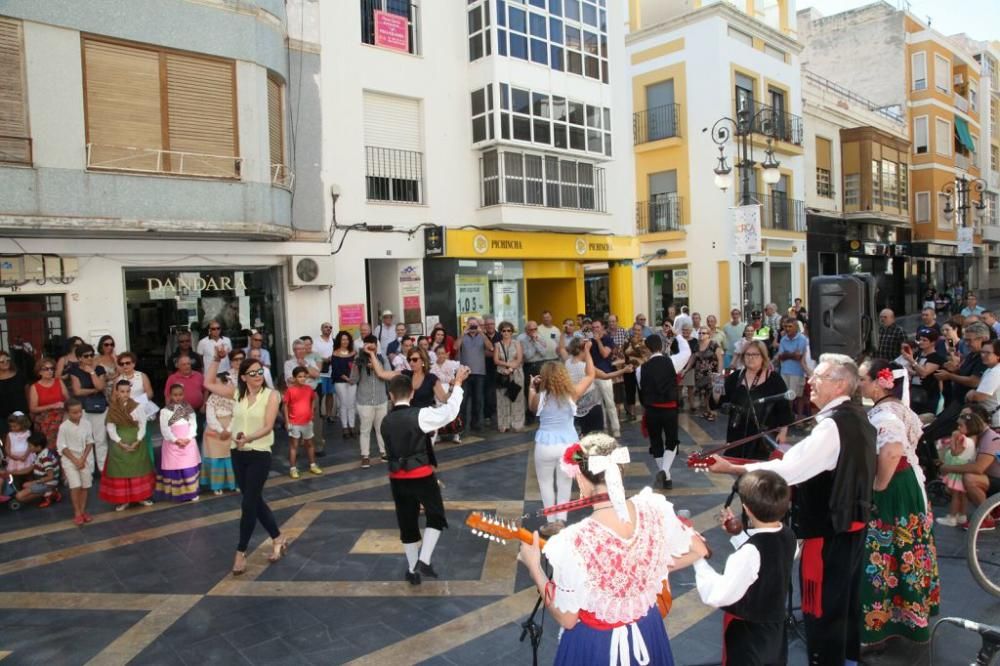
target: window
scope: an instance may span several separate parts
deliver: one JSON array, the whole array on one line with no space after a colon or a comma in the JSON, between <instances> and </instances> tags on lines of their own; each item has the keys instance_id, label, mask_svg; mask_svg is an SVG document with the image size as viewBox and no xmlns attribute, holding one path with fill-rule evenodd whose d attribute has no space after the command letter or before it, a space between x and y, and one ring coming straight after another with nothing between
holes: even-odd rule
<instances>
[{"instance_id":1,"label":"window","mask_svg":"<svg viewBox=\"0 0 1000 666\"><path fill-rule=\"evenodd\" d=\"M534 0L495 0L497 32L497 51L499 55L513 57L608 83L609 79L606 0ZM482 5L485 12L490 2L486 2Z\"/></svg>"},{"instance_id":2,"label":"window","mask_svg":"<svg viewBox=\"0 0 1000 666\"><path fill-rule=\"evenodd\" d=\"M236 126L234 61L204 56L183 54L151 47L127 45L84 38L83 43L88 168L233 178L240 176Z\"/></svg>"},{"instance_id":3,"label":"window","mask_svg":"<svg viewBox=\"0 0 1000 666\"><path fill-rule=\"evenodd\" d=\"M941 155L950 156L952 153L952 144L953 140L952 135L951 123L945 119L937 118L935 124L935 153Z\"/></svg>"},{"instance_id":4,"label":"window","mask_svg":"<svg viewBox=\"0 0 1000 666\"><path fill-rule=\"evenodd\" d=\"M469 48L469 58L470 62L491 54L490 13L489 0L487 2L469 7L467 16L468 20Z\"/></svg>"},{"instance_id":5,"label":"window","mask_svg":"<svg viewBox=\"0 0 1000 666\"><path fill-rule=\"evenodd\" d=\"M912 89L916 91L927 89L927 64L925 51L912 54L911 65L913 81Z\"/></svg>"},{"instance_id":6,"label":"window","mask_svg":"<svg viewBox=\"0 0 1000 666\"><path fill-rule=\"evenodd\" d=\"M991 146L991 155L990 159L991 167L990 167L992 171L996 172L1000 171L1000 149L996 146Z\"/></svg>"},{"instance_id":7,"label":"window","mask_svg":"<svg viewBox=\"0 0 1000 666\"><path fill-rule=\"evenodd\" d=\"M604 170L589 163L570 160L560 160L557 156L493 150L483 153L481 164L481 202L484 207L503 203L543 206L550 208L569 208L603 212L605 208L604 195Z\"/></svg>"},{"instance_id":8,"label":"window","mask_svg":"<svg viewBox=\"0 0 1000 666\"><path fill-rule=\"evenodd\" d=\"M728 36L733 39L749 47L753 48L753 39L751 35L737 29L732 26L728 26Z\"/></svg>"},{"instance_id":9,"label":"window","mask_svg":"<svg viewBox=\"0 0 1000 666\"><path fill-rule=\"evenodd\" d=\"M774 58L781 62L785 62L786 55L785 52L772 46L769 44L764 44L764 52Z\"/></svg>"},{"instance_id":10,"label":"window","mask_svg":"<svg viewBox=\"0 0 1000 666\"><path fill-rule=\"evenodd\" d=\"M930 221L930 192L915 192L915 221L919 223L925 223Z\"/></svg>"},{"instance_id":11,"label":"window","mask_svg":"<svg viewBox=\"0 0 1000 666\"><path fill-rule=\"evenodd\" d=\"M881 164L882 194L882 207L899 208L898 198L899 194L898 189L898 173L897 164L889 160L882 159Z\"/></svg>"},{"instance_id":12,"label":"window","mask_svg":"<svg viewBox=\"0 0 1000 666\"><path fill-rule=\"evenodd\" d=\"M908 165L904 163L898 163L899 185L899 206L903 212L908 211Z\"/></svg>"},{"instance_id":13,"label":"window","mask_svg":"<svg viewBox=\"0 0 1000 666\"><path fill-rule=\"evenodd\" d=\"M489 85L485 88L473 91L471 95L472 133L474 143L494 139L494 122L493 113L494 107L493 86Z\"/></svg>"},{"instance_id":14,"label":"window","mask_svg":"<svg viewBox=\"0 0 1000 666\"><path fill-rule=\"evenodd\" d=\"M21 22L0 17L0 163L32 164L31 143L28 129L27 102L25 92L24 63L24 54Z\"/></svg>"},{"instance_id":15,"label":"window","mask_svg":"<svg viewBox=\"0 0 1000 666\"><path fill-rule=\"evenodd\" d=\"M816 137L816 180L817 196L828 198L833 198L832 177L832 143L830 139L820 137Z\"/></svg>"},{"instance_id":16,"label":"window","mask_svg":"<svg viewBox=\"0 0 1000 666\"><path fill-rule=\"evenodd\" d=\"M736 73L735 78L735 105L737 113L744 110L749 112L748 118L752 116L755 110L754 99L754 80L748 76L740 73ZM746 128L740 128L740 131L745 131Z\"/></svg>"},{"instance_id":17,"label":"window","mask_svg":"<svg viewBox=\"0 0 1000 666\"><path fill-rule=\"evenodd\" d=\"M419 54L419 8L415 1L408 0L360 0L362 42L368 44L382 46L386 48L402 50L412 54ZM406 23L406 40L405 49L398 45L384 45L379 42L379 22L401 21L394 17L402 17ZM375 13L376 12L392 15L385 17Z\"/></svg>"},{"instance_id":18,"label":"window","mask_svg":"<svg viewBox=\"0 0 1000 666\"><path fill-rule=\"evenodd\" d=\"M419 100L366 91L363 95L364 139L366 155L366 188L368 200L404 203L425 203L423 178L422 127L420 104Z\"/></svg>"},{"instance_id":19,"label":"window","mask_svg":"<svg viewBox=\"0 0 1000 666\"><path fill-rule=\"evenodd\" d=\"M969 89L969 100L972 111L974 112L978 111L978 92L975 84L970 82Z\"/></svg>"},{"instance_id":20,"label":"window","mask_svg":"<svg viewBox=\"0 0 1000 666\"><path fill-rule=\"evenodd\" d=\"M853 207L857 208L860 204L860 191L861 175L856 173L846 175L844 179L844 203L845 207Z\"/></svg>"},{"instance_id":21,"label":"window","mask_svg":"<svg viewBox=\"0 0 1000 666\"><path fill-rule=\"evenodd\" d=\"M612 154L610 109L587 104L544 93L513 87L501 82L500 118L501 137L559 148L567 148L610 156Z\"/></svg>"},{"instance_id":22,"label":"window","mask_svg":"<svg viewBox=\"0 0 1000 666\"><path fill-rule=\"evenodd\" d=\"M871 197L868 208L870 209L879 205L881 201L882 195L880 161L872 159L871 164Z\"/></svg>"},{"instance_id":23,"label":"window","mask_svg":"<svg viewBox=\"0 0 1000 666\"><path fill-rule=\"evenodd\" d=\"M285 89L282 82L272 75L268 75L267 81L268 101L268 120L270 165L271 183L290 187L292 183L292 178L286 163L284 137L285 119L284 96Z\"/></svg>"},{"instance_id":24,"label":"window","mask_svg":"<svg viewBox=\"0 0 1000 666\"><path fill-rule=\"evenodd\" d=\"M924 154L928 153L929 147L929 140L928 119L927 115L914 118L914 150L915 154Z\"/></svg>"},{"instance_id":25,"label":"window","mask_svg":"<svg viewBox=\"0 0 1000 666\"><path fill-rule=\"evenodd\" d=\"M951 75L952 69L950 60L940 55L935 54L934 59L934 65L935 89L940 92L947 93L951 90Z\"/></svg>"}]
</instances>

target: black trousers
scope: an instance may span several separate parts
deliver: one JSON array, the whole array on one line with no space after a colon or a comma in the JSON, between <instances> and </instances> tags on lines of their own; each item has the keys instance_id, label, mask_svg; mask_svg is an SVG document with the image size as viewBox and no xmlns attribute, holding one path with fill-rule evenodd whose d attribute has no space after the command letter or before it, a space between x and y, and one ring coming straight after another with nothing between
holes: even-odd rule
<instances>
[{"instance_id":1,"label":"black trousers","mask_svg":"<svg viewBox=\"0 0 1000 666\"><path fill-rule=\"evenodd\" d=\"M665 450L675 451L679 445L678 430L678 410L674 408L668 408L646 407L644 414L650 441L649 453L655 458L663 457Z\"/></svg>"},{"instance_id":2,"label":"black trousers","mask_svg":"<svg viewBox=\"0 0 1000 666\"><path fill-rule=\"evenodd\" d=\"M603 407L600 405L596 405L585 415L581 417L574 417L574 424L581 437L586 435L592 432L604 430L604 420Z\"/></svg>"},{"instance_id":3,"label":"black trousers","mask_svg":"<svg viewBox=\"0 0 1000 666\"><path fill-rule=\"evenodd\" d=\"M724 641L724 666L784 666L787 662L787 645L785 622L754 622L735 617L727 613L723 623Z\"/></svg>"},{"instance_id":4,"label":"black trousers","mask_svg":"<svg viewBox=\"0 0 1000 666\"><path fill-rule=\"evenodd\" d=\"M427 527L442 530L448 527L439 484L435 475L413 479L390 479L390 486L394 502L401 542L407 544L421 541L421 534L419 528L419 517L421 504L424 508Z\"/></svg>"},{"instance_id":5,"label":"black trousers","mask_svg":"<svg viewBox=\"0 0 1000 666\"><path fill-rule=\"evenodd\" d=\"M231 455L235 478L242 494L239 541L237 550L245 553L258 520L273 539L281 535L273 514L261 495L270 470L271 460L271 453L247 450L242 451L233 449Z\"/></svg>"},{"instance_id":6,"label":"black trousers","mask_svg":"<svg viewBox=\"0 0 1000 666\"><path fill-rule=\"evenodd\" d=\"M629 409L635 406L638 394L638 384L636 379L634 373L628 373L624 375L625 407Z\"/></svg>"},{"instance_id":7,"label":"black trousers","mask_svg":"<svg viewBox=\"0 0 1000 666\"><path fill-rule=\"evenodd\" d=\"M810 666L842 666L846 658L857 662L860 651L860 633L862 624L860 590L866 528L853 532L841 533L822 539L821 558L822 562L821 613L818 617L808 611L804 593L803 612ZM808 539L804 543L800 577L801 589L805 591L809 585L803 572L811 565L807 561Z\"/></svg>"}]
</instances>

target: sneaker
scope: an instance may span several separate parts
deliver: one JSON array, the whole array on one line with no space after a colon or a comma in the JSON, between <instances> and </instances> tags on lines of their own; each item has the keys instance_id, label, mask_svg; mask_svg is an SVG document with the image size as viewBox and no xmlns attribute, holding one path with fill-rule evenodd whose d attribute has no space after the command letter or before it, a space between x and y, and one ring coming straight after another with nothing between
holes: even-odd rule
<instances>
[{"instance_id":1,"label":"sneaker","mask_svg":"<svg viewBox=\"0 0 1000 666\"><path fill-rule=\"evenodd\" d=\"M146 507L150 507L154 505L154 501L150 499L146 499L139 503L143 506Z\"/></svg>"},{"instance_id":2,"label":"sneaker","mask_svg":"<svg viewBox=\"0 0 1000 666\"><path fill-rule=\"evenodd\" d=\"M371 466L369 457L362 457L361 464L361 468L364 469L369 469Z\"/></svg>"},{"instance_id":3,"label":"sneaker","mask_svg":"<svg viewBox=\"0 0 1000 666\"><path fill-rule=\"evenodd\" d=\"M455 434L452 439L453 443L460 444L461 444L461 437L459 434Z\"/></svg>"},{"instance_id":4,"label":"sneaker","mask_svg":"<svg viewBox=\"0 0 1000 666\"><path fill-rule=\"evenodd\" d=\"M662 471L658 471L655 477L655 483L662 489L667 489L672 487L672 481L667 477L666 472L661 470Z\"/></svg>"},{"instance_id":5,"label":"sneaker","mask_svg":"<svg viewBox=\"0 0 1000 666\"><path fill-rule=\"evenodd\" d=\"M215 490L214 492L213 490L213 495L218 496L220 496L224 494L224 491L222 490Z\"/></svg>"},{"instance_id":6,"label":"sneaker","mask_svg":"<svg viewBox=\"0 0 1000 666\"><path fill-rule=\"evenodd\" d=\"M125 503L115 506L115 511L117 512L121 512L128 508L129 504L128 503Z\"/></svg>"},{"instance_id":7,"label":"sneaker","mask_svg":"<svg viewBox=\"0 0 1000 666\"><path fill-rule=\"evenodd\" d=\"M197 495L195 496L188 501L192 502L198 502L201 496Z\"/></svg>"},{"instance_id":8,"label":"sneaker","mask_svg":"<svg viewBox=\"0 0 1000 666\"><path fill-rule=\"evenodd\" d=\"M290 478L295 479L299 479L300 475L298 470L297 467L294 467L290 468L289 473Z\"/></svg>"},{"instance_id":9,"label":"sneaker","mask_svg":"<svg viewBox=\"0 0 1000 666\"><path fill-rule=\"evenodd\" d=\"M940 517L936 518L936 523L944 526L955 527L961 524L965 524L967 530L967 520L959 521L957 515L946 515L948 516Z\"/></svg>"},{"instance_id":10,"label":"sneaker","mask_svg":"<svg viewBox=\"0 0 1000 666\"><path fill-rule=\"evenodd\" d=\"M431 564L418 561L417 566L417 571L420 575L430 577L435 579L439 578L438 574L433 568Z\"/></svg>"},{"instance_id":11,"label":"sneaker","mask_svg":"<svg viewBox=\"0 0 1000 666\"><path fill-rule=\"evenodd\" d=\"M324 472L316 463L311 463L309 469L310 473L316 475L320 475Z\"/></svg>"},{"instance_id":12,"label":"sneaker","mask_svg":"<svg viewBox=\"0 0 1000 666\"><path fill-rule=\"evenodd\" d=\"M50 495L44 498L42 502L39 503L39 508L46 508L50 506L53 502L52 496Z\"/></svg>"},{"instance_id":13,"label":"sneaker","mask_svg":"<svg viewBox=\"0 0 1000 666\"><path fill-rule=\"evenodd\" d=\"M411 585L416 586L421 584L421 577L419 572L411 572L407 571L405 575L405 580L409 582Z\"/></svg>"}]
</instances>

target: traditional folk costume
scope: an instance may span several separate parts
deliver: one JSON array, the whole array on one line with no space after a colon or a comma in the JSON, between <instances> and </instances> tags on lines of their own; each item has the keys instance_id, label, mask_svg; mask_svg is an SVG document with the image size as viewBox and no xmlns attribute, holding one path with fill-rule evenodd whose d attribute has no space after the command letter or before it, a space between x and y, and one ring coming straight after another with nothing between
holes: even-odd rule
<instances>
[{"instance_id":1,"label":"traditional folk costume","mask_svg":"<svg viewBox=\"0 0 1000 666\"><path fill-rule=\"evenodd\" d=\"M204 434L200 483L214 492L237 489L230 450L234 443L234 434L227 439L221 439L222 432L230 432L236 401L212 393L206 401L206 426Z\"/></svg>"},{"instance_id":2,"label":"traditional folk costume","mask_svg":"<svg viewBox=\"0 0 1000 666\"><path fill-rule=\"evenodd\" d=\"M130 399L124 404L115 399L108 411L106 426L111 443L100 483L99 496L104 501L117 505L149 500L153 495L156 479L152 462L147 451L141 446L133 451L125 451L120 444L131 445L144 439L147 419L145 410L134 400Z\"/></svg>"},{"instance_id":3,"label":"traditional folk costume","mask_svg":"<svg viewBox=\"0 0 1000 666\"><path fill-rule=\"evenodd\" d=\"M682 336L676 336L678 352L668 357L661 352L653 353L648 360L635 371L639 389L640 401L644 408L643 429L648 432L650 443L649 452L653 456L658 470L657 477L663 487L669 487L671 480L670 469L676 456L679 443L678 428L678 402L677 376L686 365L691 355L690 345Z\"/></svg>"},{"instance_id":4,"label":"traditional folk costume","mask_svg":"<svg viewBox=\"0 0 1000 666\"><path fill-rule=\"evenodd\" d=\"M158 498L167 499L178 502L196 500L199 495L199 482L201 458L197 444L197 419L194 411L188 403L183 403L169 405L160 410L159 417L162 438L160 467L156 480L156 491ZM177 440L189 440L188 444L182 447Z\"/></svg>"},{"instance_id":5,"label":"traditional folk costume","mask_svg":"<svg viewBox=\"0 0 1000 666\"><path fill-rule=\"evenodd\" d=\"M631 499L637 521L631 538L622 538L591 517L565 528L546 542L543 551L554 571L545 596L552 594L551 603L562 612L577 613L579 621L573 628L562 631L555 660L556 666L653 664L671 666L673 658L657 600L674 559L690 551L693 530L683 525L666 499L647 488ZM620 520L631 523L618 465L630 462L628 448L620 447L607 456L589 456L588 470L596 474L604 473L610 500Z\"/></svg>"},{"instance_id":6,"label":"traditional folk costume","mask_svg":"<svg viewBox=\"0 0 1000 666\"><path fill-rule=\"evenodd\" d=\"M434 474L429 446L430 434L454 420L460 410L464 393L461 386L455 386L446 404L435 407L414 407L407 401L397 402L383 421L380 429L386 446L390 484L402 543L406 554L408 569L407 579L413 584L420 584L419 572L434 577L438 576L430 567L432 554L442 530L448 527L439 485ZM422 505L426 516L426 527L422 539L419 527L419 513Z\"/></svg>"},{"instance_id":7,"label":"traditional folk costume","mask_svg":"<svg viewBox=\"0 0 1000 666\"><path fill-rule=\"evenodd\" d=\"M782 459L745 465L747 471L766 469L777 473L794 486L792 516L795 535L803 540L800 575L809 664L842 666L845 660L857 661L860 650L860 633L862 625L860 593L866 527L869 519L876 465L876 432L861 408L842 395L828 403L817 416L817 424L810 435L789 450Z\"/></svg>"},{"instance_id":8,"label":"traditional folk costume","mask_svg":"<svg viewBox=\"0 0 1000 666\"><path fill-rule=\"evenodd\" d=\"M889 484L884 490L874 492L872 517L868 523L861 591L863 624L861 640L862 644L877 644L896 636L919 642L930 640L930 617L938 612L940 589L935 543L932 535L933 516L924 491L922 471L917 460L916 446L922 435L922 424L918 416L900 401L890 398L879 400L867 416L877 431L877 448L891 442L902 442L904 452Z\"/></svg>"},{"instance_id":9,"label":"traditional folk costume","mask_svg":"<svg viewBox=\"0 0 1000 666\"><path fill-rule=\"evenodd\" d=\"M697 589L704 604L724 609L723 630L723 666L769 666L787 663L787 647L785 626L786 596L790 585L796 542L791 529L786 526L772 528L750 529L731 538L736 551L727 559L723 574L718 574L706 560L700 560L694 563Z\"/></svg>"}]
</instances>

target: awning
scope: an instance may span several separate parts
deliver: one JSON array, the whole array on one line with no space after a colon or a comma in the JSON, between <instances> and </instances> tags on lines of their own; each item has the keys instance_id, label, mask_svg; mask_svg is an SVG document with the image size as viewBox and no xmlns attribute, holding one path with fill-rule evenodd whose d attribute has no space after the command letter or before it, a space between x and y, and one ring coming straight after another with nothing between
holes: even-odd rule
<instances>
[{"instance_id":1,"label":"awning","mask_svg":"<svg viewBox=\"0 0 1000 666\"><path fill-rule=\"evenodd\" d=\"M958 116L955 116L954 121L955 132L959 142L971 152L975 152L975 146L966 121L962 118Z\"/></svg>"}]
</instances>

